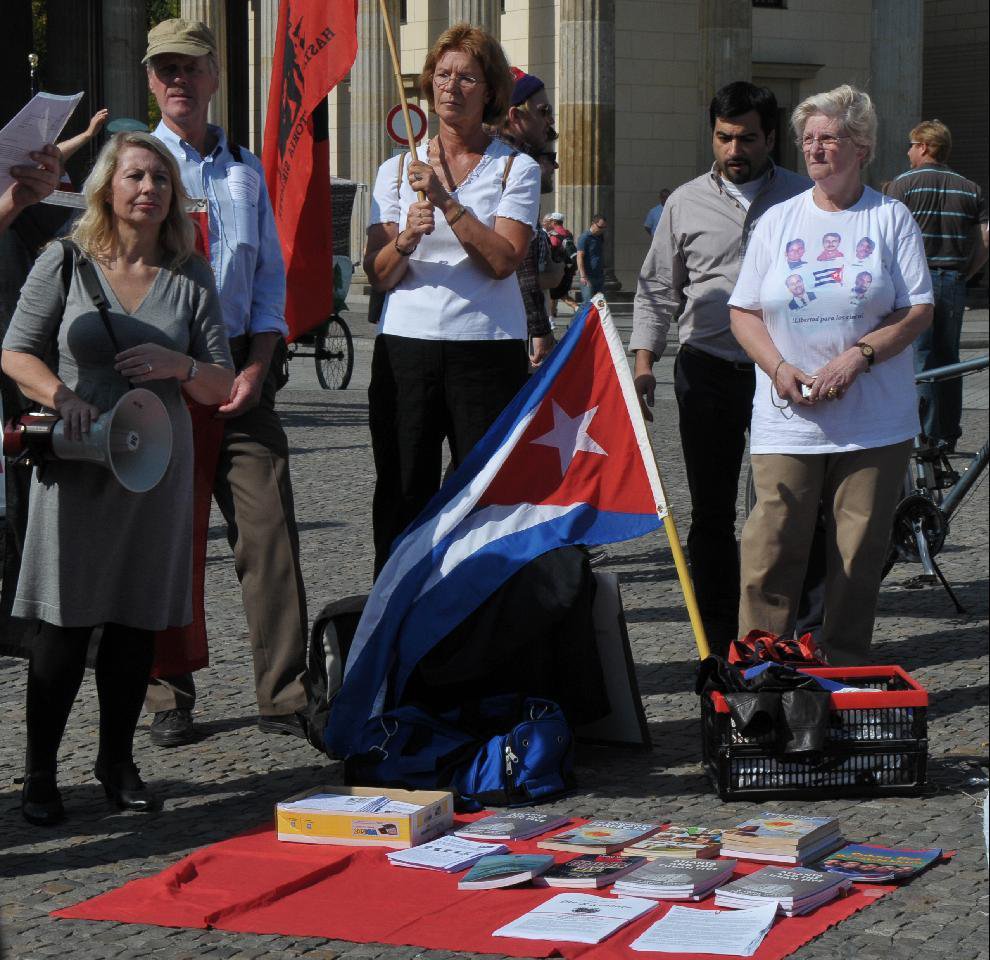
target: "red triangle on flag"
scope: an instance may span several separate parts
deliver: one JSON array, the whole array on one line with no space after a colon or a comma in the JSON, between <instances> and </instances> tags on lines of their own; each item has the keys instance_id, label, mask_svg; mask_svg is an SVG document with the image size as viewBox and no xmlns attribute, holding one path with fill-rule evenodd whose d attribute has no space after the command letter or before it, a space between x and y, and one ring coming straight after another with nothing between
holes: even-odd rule
<instances>
[{"instance_id":1,"label":"red triangle on flag","mask_svg":"<svg viewBox=\"0 0 990 960\"><path fill-rule=\"evenodd\" d=\"M524 503L562 505L585 502L602 511L654 514L657 506L602 327L594 310L584 334L503 466L479 500L478 506Z\"/></svg>"}]
</instances>

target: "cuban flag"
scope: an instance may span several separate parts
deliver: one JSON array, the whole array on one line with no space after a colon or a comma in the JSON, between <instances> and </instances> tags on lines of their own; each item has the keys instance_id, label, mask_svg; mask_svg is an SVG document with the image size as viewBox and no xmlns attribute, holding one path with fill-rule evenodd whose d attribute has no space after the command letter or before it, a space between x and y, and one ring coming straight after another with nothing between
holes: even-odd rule
<instances>
[{"instance_id":1,"label":"cuban flag","mask_svg":"<svg viewBox=\"0 0 990 960\"><path fill-rule=\"evenodd\" d=\"M382 747L389 734L382 715L399 703L406 681L421 658L527 562L554 548L575 544L598 545L631 539L658 529L667 513L665 498L622 343L610 319L605 299L598 296L578 314L563 339L413 523L400 536L367 601L347 658L342 685L335 699L324 737L330 754L342 758Z\"/></svg>"},{"instance_id":2,"label":"cuban flag","mask_svg":"<svg viewBox=\"0 0 990 960\"><path fill-rule=\"evenodd\" d=\"M843 265L836 267L826 268L815 270L813 274L816 288L824 285L833 284L843 285Z\"/></svg>"}]
</instances>

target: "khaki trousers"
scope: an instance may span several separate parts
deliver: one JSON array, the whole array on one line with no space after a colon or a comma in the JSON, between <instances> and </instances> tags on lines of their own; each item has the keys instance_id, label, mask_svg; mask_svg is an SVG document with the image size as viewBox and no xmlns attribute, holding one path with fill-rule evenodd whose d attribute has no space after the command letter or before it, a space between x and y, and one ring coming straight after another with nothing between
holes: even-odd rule
<instances>
[{"instance_id":1,"label":"khaki trousers","mask_svg":"<svg viewBox=\"0 0 990 960\"><path fill-rule=\"evenodd\" d=\"M289 471L287 438L275 408L274 360L259 405L241 416L226 422L213 493L227 524L228 540L233 552L252 649L256 695L260 715L286 715L303 709L307 700L303 681L308 630L305 591L299 561L299 545ZM194 707L195 691L192 674L150 681L145 705L148 712ZM230 343L235 365L239 370L246 358L247 341L239 338Z\"/></svg>"},{"instance_id":2,"label":"khaki trousers","mask_svg":"<svg viewBox=\"0 0 990 960\"><path fill-rule=\"evenodd\" d=\"M741 545L741 568L740 636L755 628L779 634L793 624L807 565L820 501L824 507L826 530L825 614L821 645L833 666L867 664L882 570L889 547L892 521L913 443L910 439L894 445L834 454L758 454L751 457L757 502L744 527Z\"/></svg>"}]
</instances>

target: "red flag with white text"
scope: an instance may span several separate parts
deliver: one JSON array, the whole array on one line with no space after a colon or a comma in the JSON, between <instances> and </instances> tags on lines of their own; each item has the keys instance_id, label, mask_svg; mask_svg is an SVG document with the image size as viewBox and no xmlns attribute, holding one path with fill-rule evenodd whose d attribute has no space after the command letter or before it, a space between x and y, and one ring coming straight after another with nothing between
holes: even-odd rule
<instances>
[{"instance_id":1,"label":"red flag with white text","mask_svg":"<svg viewBox=\"0 0 990 960\"><path fill-rule=\"evenodd\" d=\"M333 313L332 227L330 189L327 94L349 71L355 59L357 0L281 0L278 20L262 158L286 267L287 290L285 310L290 342L315 327Z\"/></svg>"}]
</instances>

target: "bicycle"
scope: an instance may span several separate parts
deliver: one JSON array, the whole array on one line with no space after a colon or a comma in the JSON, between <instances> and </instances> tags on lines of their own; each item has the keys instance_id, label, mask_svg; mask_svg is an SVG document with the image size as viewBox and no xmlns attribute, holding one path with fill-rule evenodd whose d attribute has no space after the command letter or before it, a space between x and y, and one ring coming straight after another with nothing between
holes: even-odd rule
<instances>
[{"instance_id":1,"label":"bicycle","mask_svg":"<svg viewBox=\"0 0 990 960\"><path fill-rule=\"evenodd\" d=\"M905 479L902 498L895 511L889 555L883 571L884 577L898 561L921 563L924 577L931 581L938 580L949 595L958 613L965 611L935 560L948 538L951 519L980 480L987 469L990 446L986 441L961 472L954 467L949 458L950 452L944 442L933 443L922 434L915 438L914 448ZM990 356L983 356L921 373L915 376L916 383L937 382L984 370L990 366Z\"/></svg>"},{"instance_id":2,"label":"bicycle","mask_svg":"<svg viewBox=\"0 0 990 960\"><path fill-rule=\"evenodd\" d=\"M895 510L889 553L883 569L884 578L898 562L920 563L924 569L919 579L941 583L960 615L966 612L935 560L947 541L951 520L968 495L972 493L987 469L990 449L987 441L960 472L950 462L950 451L944 442L933 443L922 433L915 438L913 452L906 472L901 499ZM990 356L982 356L915 375L916 384L950 379L985 370L990 366ZM747 474L745 506L747 517L755 505L756 496L751 464Z\"/></svg>"}]
</instances>

